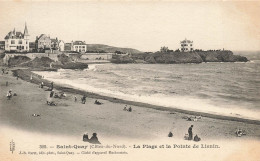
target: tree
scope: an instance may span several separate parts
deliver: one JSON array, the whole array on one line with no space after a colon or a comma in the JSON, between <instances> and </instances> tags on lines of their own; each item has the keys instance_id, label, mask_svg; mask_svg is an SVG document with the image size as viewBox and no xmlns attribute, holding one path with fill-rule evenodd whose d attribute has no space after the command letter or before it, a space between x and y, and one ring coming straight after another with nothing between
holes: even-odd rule
<instances>
[{"instance_id":1,"label":"tree","mask_svg":"<svg viewBox=\"0 0 260 161\"><path fill-rule=\"evenodd\" d=\"M169 51L168 47L163 46L162 48L161 46L160 52L164 53Z\"/></svg>"}]
</instances>

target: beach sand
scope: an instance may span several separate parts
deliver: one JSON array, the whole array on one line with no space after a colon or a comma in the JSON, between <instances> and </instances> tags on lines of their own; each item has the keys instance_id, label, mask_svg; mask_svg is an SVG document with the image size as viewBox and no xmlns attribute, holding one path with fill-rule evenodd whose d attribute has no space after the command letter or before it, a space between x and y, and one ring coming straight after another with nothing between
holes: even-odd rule
<instances>
[{"instance_id":1,"label":"beach sand","mask_svg":"<svg viewBox=\"0 0 260 161\"><path fill-rule=\"evenodd\" d=\"M127 142L131 140L136 140L146 142L151 142L161 140L171 142L167 136L170 131L173 133L172 143L180 141L183 143L191 143L182 139L187 132L190 125L194 125L193 134L197 134L203 140L200 142L236 142L243 143L241 142L254 141L259 145L260 133L260 126L256 124L244 123L243 122L203 117L196 122L183 119L184 116L192 116L192 115L164 110L160 110L139 106L131 105L133 112L123 111L125 104L112 102L104 99L98 99L103 105L95 105L94 102L97 99L87 97L86 105L80 102L82 95L66 92L67 98L53 98L53 100L58 106L49 106L45 103L49 98L50 91L45 91L46 87L44 89L40 88L38 84L31 83L21 79L17 80L10 71L9 74L0 75L0 126L10 128L17 132L28 132L45 136L53 135L55 139L59 136L66 137L72 137L73 139L81 141L83 133L88 133L90 137L95 131L97 133L100 141L105 144L112 141L115 143ZM238 137L234 134L237 127L246 131L246 136ZM8 89L12 89L12 93L17 93L17 96L13 96L11 100L7 100L6 96ZM39 117L33 117L32 114L39 114ZM74 96L79 100L74 103ZM8 80L8 86L5 85ZM56 93L59 90L54 89Z\"/></svg>"},{"instance_id":2,"label":"beach sand","mask_svg":"<svg viewBox=\"0 0 260 161\"><path fill-rule=\"evenodd\" d=\"M234 133L237 128L241 128L247 132L247 135L238 139L255 138L260 138L260 129L259 125L244 123L243 122L231 121L203 117L196 122L183 119L184 116L193 116L191 115L169 111L164 111L136 106L132 106L133 112L123 111L125 104L117 103L99 99L103 104L101 105L94 105L95 98L87 98L86 104L82 104L80 101L82 95L78 95L73 93L66 93L67 97L62 99L56 98L51 99L58 105L56 106L49 106L45 103L49 98L50 91L45 91L46 87L42 89L38 85L27 82L20 79L18 81L9 71L9 75L1 75L1 80L0 84L1 90L1 94L0 98L1 104L1 112L0 123L27 130L38 131L45 133L53 133L79 136L86 132L96 132L107 137L134 138L157 138L166 137L171 130L176 138L182 138L187 131L190 125L194 125L193 132L205 140L210 139L226 138L227 139L237 139ZM9 88L19 96L14 96L11 100L7 100L6 95ZM32 117L32 114L39 114L41 117ZM74 96L77 96L78 101L74 103ZM10 82L8 86L6 86L6 81ZM54 92L58 92L56 88Z\"/></svg>"}]
</instances>

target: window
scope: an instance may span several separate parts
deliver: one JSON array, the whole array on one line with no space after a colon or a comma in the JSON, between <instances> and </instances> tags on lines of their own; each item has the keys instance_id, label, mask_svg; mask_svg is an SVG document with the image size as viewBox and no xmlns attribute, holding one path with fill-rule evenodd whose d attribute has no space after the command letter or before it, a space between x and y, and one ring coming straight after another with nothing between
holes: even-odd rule
<instances>
[{"instance_id":1,"label":"window","mask_svg":"<svg viewBox=\"0 0 260 161\"><path fill-rule=\"evenodd\" d=\"M85 46L81 47L84 48L85 48Z\"/></svg>"},{"instance_id":2,"label":"window","mask_svg":"<svg viewBox=\"0 0 260 161\"><path fill-rule=\"evenodd\" d=\"M11 44L15 44L15 40L11 40Z\"/></svg>"},{"instance_id":3,"label":"window","mask_svg":"<svg viewBox=\"0 0 260 161\"><path fill-rule=\"evenodd\" d=\"M19 40L19 44L22 44L22 40Z\"/></svg>"},{"instance_id":4,"label":"window","mask_svg":"<svg viewBox=\"0 0 260 161\"><path fill-rule=\"evenodd\" d=\"M22 49L24 49L24 46L22 46Z\"/></svg>"},{"instance_id":5,"label":"window","mask_svg":"<svg viewBox=\"0 0 260 161\"><path fill-rule=\"evenodd\" d=\"M28 41L26 41L26 44L28 44Z\"/></svg>"}]
</instances>

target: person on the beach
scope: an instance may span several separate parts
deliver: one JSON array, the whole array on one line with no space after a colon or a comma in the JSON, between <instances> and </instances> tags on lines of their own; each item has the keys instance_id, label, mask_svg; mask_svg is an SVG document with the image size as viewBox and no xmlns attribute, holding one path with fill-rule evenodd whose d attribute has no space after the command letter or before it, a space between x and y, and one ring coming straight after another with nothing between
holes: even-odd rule
<instances>
[{"instance_id":1,"label":"person on the beach","mask_svg":"<svg viewBox=\"0 0 260 161\"><path fill-rule=\"evenodd\" d=\"M95 100L95 104L99 105L103 104L97 100Z\"/></svg>"},{"instance_id":2,"label":"person on the beach","mask_svg":"<svg viewBox=\"0 0 260 161\"><path fill-rule=\"evenodd\" d=\"M19 79L19 75L17 75L17 81Z\"/></svg>"},{"instance_id":3,"label":"person on the beach","mask_svg":"<svg viewBox=\"0 0 260 161\"><path fill-rule=\"evenodd\" d=\"M97 136L96 132L95 134L94 132L92 136L89 140L89 143L96 144L101 144L98 139Z\"/></svg>"},{"instance_id":4,"label":"person on the beach","mask_svg":"<svg viewBox=\"0 0 260 161\"><path fill-rule=\"evenodd\" d=\"M50 93L50 97L53 97L54 93L53 89Z\"/></svg>"},{"instance_id":5,"label":"person on the beach","mask_svg":"<svg viewBox=\"0 0 260 161\"><path fill-rule=\"evenodd\" d=\"M61 99L63 97L66 97L66 95L63 91L60 95Z\"/></svg>"},{"instance_id":6,"label":"person on the beach","mask_svg":"<svg viewBox=\"0 0 260 161\"><path fill-rule=\"evenodd\" d=\"M173 133L170 131L168 135L168 137L173 137Z\"/></svg>"},{"instance_id":7,"label":"person on the beach","mask_svg":"<svg viewBox=\"0 0 260 161\"><path fill-rule=\"evenodd\" d=\"M128 110L129 112L133 112L132 111L131 105Z\"/></svg>"},{"instance_id":8,"label":"person on the beach","mask_svg":"<svg viewBox=\"0 0 260 161\"><path fill-rule=\"evenodd\" d=\"M77 102L77 98L78 97L74 96L74 102Z\"/></svg>"},{"instance_id":9,"label":"person on the beach","mask_svg":"<svg viewBox=\"0 0 260 161\"><path fill-rule=\"evenodd\" d=\"M32 73L30 78L31 82L33 78Z\"/></svg>"},{"instance_id":10,"label":"person on the beach","mask_svg":"<svg viewBox=\"0 0 260 161\"><path fill-rule=\"evenodd\" d=\"M8 86L8 81L6 81L6 86Z\"/></svg>"},{"instance_id":11,"label":"person on the beach","mask_svg":"<svg viewBox=\"0 0 260 161\"><path fill-rule=\"evenodd\" d=\"M8 101L9 100L10 100L12 96L12 90L10 89L7 94Z\"/></svg>"},{"instance_id":12,"label":"person on the beach","mask_svg":"<svg viewBox=\"0 0 260 161\"><path fill-rule=\"evenodd\" d=\"M4 71L6 70L2 69L2 75L6 72Z\"/></svg>"},{"instance_id":13,"label":"person on the beach","mask_svg":"<svg viewBox=\"0 0 260 161\"><path fill-rule=\"evenodd\" d=\"M86 95L84 94L82 98L82 103L85 104L86 100Z\"/></svg>"},{"instance_id":14,"label":"person on the beach","mask_svg":"<svg viewBox=\"0 0 260 161\"><path fill-rule=\"evenodd\" d=\"M193 140L193 132L192 131L193 125L191 125L188 130L189 137L188 140Z\"/></svg>"},{"instance_id":15,"label":"person on the beach","mask_svg":"<svg viewBox=\"0 0 260 161\"><path fill-rule=\"evenodd\" d=\"M126 111L127 111L127 105L125 105L123 110Z\"/></svg>"},{"instance_id":16,"label":"person on the beach","mask_svg":"<svg viewBox=\"0 0 260 161\"><path fill-rule=\"evenodd\" d=\"M43 88L44 84L42 81L40 87Z\"/></svg>"},{"instance_id":17,"label":"person on the beach","mask_svg":"<svg viewBox=\"0 0 260 161\"><path fill-rule=\"evenodd\" d=\"M89 141L88 134L87 133L83 135L83 141L88 142Z\"/></svg>"},{"instance_id":18,"label":"person on the beach","mask_svg":"<svg viewBox=\"0 0 260 161\"><path fill-rule=\"evenodd\" d=\"M52 106L57 106L57 104L52 101L48 102L50 101L47 101L47 105Z\"/></svg>"},{"instance_id":19,"label":"person on the beach","mask_svg":"<svg viewBox=\"0 0 260 161\"><path fill-rule=\"evenodd\" d=\"M51 91L53 88L53 82L51 82Z\"/></svg>"},{"instance_id":20,"label":"person on the beach","mask_svg":"<svg viewBox=\"0 0 260 161\"><path fill-rule=\"evenodd\" d=\"M62 98L57 94L59 93L55 93L54 96L54 98Z\"/></svg>"},{"instance_id":21,"label":"person on the beach","mask_svg":"<svg viewBox=\"0 0 260 161\"><path fill-rule=\"evenodd\" d=\"M199 135L195 135L194 140L195 141L197 142L201 140L202 139L197 136Z\"/></svg>"}]
</instances>

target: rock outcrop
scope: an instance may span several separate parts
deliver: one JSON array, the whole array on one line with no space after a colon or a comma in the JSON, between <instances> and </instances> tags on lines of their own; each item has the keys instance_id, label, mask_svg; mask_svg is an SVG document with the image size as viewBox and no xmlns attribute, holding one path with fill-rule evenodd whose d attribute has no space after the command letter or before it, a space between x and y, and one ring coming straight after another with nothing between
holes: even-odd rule
<instances>
[{"instance_id":1,"label":"rock outcrop","mask_svg":"<svg viewBox=\"0 0 260 161\"><path fill-rule=\"evenodd\" d=\"M15 57L11 57L8 61L8 65L9 67L13 67L19 65L23 63L29 62L31 59L29 57L25 56L13 56Z\"/></svg>"},{"instance_id":2,"label":"rock outcrop","mask_svg":"<svg viewBox=\"0 0 260 161\"><path fill-rule=\"evenodd\" d=\"M188 63L192 63L213 62L246 62L249 60L245 57L237 55L233 55L233 52L229 51L201 51L199 52L172 52L164 53L160 52L152 53L146 53L130 55L119 56L119 55L114 56L111 62L114 63L143 63L156 64L154 63L163 64L171 64Z\"/></svg>"},{"instance_id":3,"label":"rock outcrop","mask_svg":"<svg viewBox=\"0 0 260 161\"><path fill-rule=\"evenodd\" d=\"M54 62L53 60L47 57L43 57L39 58L37 57L31 61L21 64L19 65L24 67L39 68L43 67L47 68L51 66L49 65Z\"/></svg>"}]
</instances>

